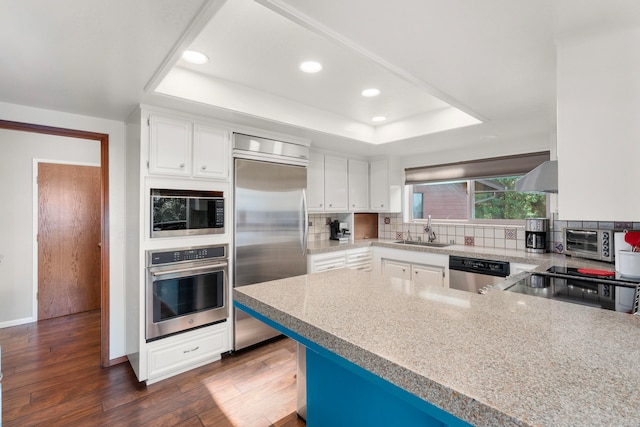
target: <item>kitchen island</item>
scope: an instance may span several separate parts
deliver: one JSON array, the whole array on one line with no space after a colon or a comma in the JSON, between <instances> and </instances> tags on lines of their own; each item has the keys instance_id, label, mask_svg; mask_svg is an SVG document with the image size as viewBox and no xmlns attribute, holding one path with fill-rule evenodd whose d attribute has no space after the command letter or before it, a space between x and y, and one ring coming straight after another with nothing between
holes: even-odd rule
<instances>
[{"instance_id":1,"label":"kitchen island","mask_svg":"<svg viewBox=\"0 0 640 427\"><path fill-rule=\"evenodd\" d=\"M398 420L402 420L406 409L411 408L444 425L590 426L637 426L640 419L640 371L634 368L640 358L640 317L524 295L495 291L483 295L417 284L411 281L385 277L370 273L343 269L253 285L234 290L234 303L267 321L309 348L307 358L312 354L312 363L307 366L308 392L308 426L322 425L317 418L326 411L339 419L340 412L352 408L351 420L366 419L362 396L348 395L355 390L374 390L381 392L371 398L397 402L386 408L375 404L368 406L374 411L397 411ZM317 397L334 383L334 401ZM345 371L349 376L347 383L362 380L360 385L343 385ZM410 414L409 419L421 419L420 415ZM323 382L315 392L314 381Z\"/></svg>"}]
</instances>

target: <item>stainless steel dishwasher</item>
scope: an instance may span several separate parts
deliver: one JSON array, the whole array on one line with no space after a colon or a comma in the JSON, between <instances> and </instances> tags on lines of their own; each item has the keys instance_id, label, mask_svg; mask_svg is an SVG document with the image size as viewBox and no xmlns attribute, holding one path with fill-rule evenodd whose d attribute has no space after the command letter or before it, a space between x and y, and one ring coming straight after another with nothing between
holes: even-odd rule
<instances>
[{"instance_id":1,"label":"stainless steel dishwasher","mask_svg":"<svg viewBox=\"0 0 640 427\"><path fill-rule=\"evenodd\" d=\"M488 287L496 284L504 280L510 273L510 264L506 261L497 261L473 258L449 256L450 288L477 293L482 293Z\"/></svg>"}]
</instances>

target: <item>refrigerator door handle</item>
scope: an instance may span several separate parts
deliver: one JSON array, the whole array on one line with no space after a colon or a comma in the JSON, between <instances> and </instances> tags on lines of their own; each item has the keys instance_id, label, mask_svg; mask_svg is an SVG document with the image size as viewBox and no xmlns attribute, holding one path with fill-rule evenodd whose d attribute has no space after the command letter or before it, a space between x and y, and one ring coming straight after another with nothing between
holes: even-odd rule
<instances>
[{"instance_id":1,"label":"refrigerator door handle","mask_svg":"<svg viewBox=\"0 0 640 427\"><path fill-rule=\"evenodd\" d=\"M302 189L303 218L302 243L302 255L305 256L307 248L308 232L308 212L306 194L306 190Z\"/></svg>"}]
</instances>

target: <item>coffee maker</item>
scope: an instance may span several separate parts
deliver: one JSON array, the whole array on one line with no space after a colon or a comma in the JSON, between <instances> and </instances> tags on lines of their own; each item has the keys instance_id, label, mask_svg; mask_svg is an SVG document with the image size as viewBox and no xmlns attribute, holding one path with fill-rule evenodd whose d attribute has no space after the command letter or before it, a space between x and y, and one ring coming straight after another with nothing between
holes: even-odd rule
<instances>
[{"instance_id":1,"label":"coffee maker","mask_svg":"<svg viewBox=\"0 0 640 427\"><path fill-rule=\"evenodd\" d=\"M337 220L330 222L330 240L336 240L342 242L349 240L350 233L347 228L347 223L341 223Z\"/></svg>"},{"instance_id":2,"label":"coffee maker","mask_svg":"<svg viewBox=\"0 0 640 427\"><path fill-rule=\"evenodd\" d=\"M525 220L525 248L527 252L538 253L546 253L548 224L548 219L544 218L530 218Z\"/></svg>"}]
</instances>

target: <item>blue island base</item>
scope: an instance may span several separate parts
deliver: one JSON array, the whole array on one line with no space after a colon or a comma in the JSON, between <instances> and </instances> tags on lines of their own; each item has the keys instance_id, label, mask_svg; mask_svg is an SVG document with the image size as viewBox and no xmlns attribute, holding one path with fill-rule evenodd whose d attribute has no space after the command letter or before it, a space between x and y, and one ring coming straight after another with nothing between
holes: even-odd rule
<instances>
[{"instance_id":1,"label":"blue island base","mask_svg":"<svg viewBox=\"0 0 640 427\"><path fill-rule=\"evenodd\" d=\"M410 427L414 426L429 427L468 427L470 424L429 403L292 331L274 322L242 304L235 302L235 306L273 327L306 347L306 422L308 427L346 426L353 427L379 427L397 426Z\"/></svg>"}]
</instances>

